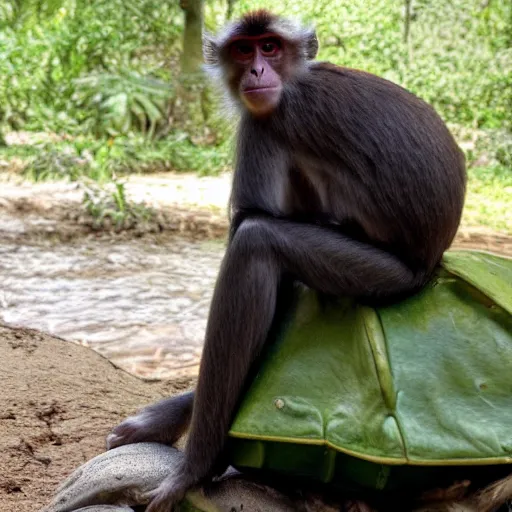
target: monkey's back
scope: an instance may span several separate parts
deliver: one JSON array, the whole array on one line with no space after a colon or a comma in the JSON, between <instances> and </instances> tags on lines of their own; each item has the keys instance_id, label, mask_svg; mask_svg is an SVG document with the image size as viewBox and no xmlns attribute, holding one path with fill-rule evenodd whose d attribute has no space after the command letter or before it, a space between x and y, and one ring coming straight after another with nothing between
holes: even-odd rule
<instances>
[{"instance_id":1,"label":"monkey's back","mask_svg":"<svg viewBox=\"0 0 512 512\"><path fill-rule=\"evenodd\" d=\"M372 74L322 63L314 63L285 90L280 107L271 123L275 138L290 148L294 165L299 168L312 168L314 174L323 173L329 183L328 192L332 197L330 214L336 222L357 221L370 238L392 248L412 264L431 270L451 243L458 227L464 202L466 178L464 156L447 127L432 107L398 85Z\"/></svg>"}]
</instances>

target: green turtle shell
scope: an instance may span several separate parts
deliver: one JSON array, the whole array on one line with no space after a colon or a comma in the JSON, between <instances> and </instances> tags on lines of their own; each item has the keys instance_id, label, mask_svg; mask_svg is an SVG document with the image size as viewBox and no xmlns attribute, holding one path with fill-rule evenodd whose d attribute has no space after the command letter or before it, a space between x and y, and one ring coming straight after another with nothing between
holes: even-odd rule
<instances>
[{"instance_id":1,"label":"green turtle shell","mask_svg":"<svg viewBox=\"0 0 512 512\"><path fill-rule=\"evenodd\" d=\"M327 303L310 290L301 291L263 361L241 405L231 429L229 442L231 462L238 468L255 468L336 483L352 488L394 489L420 482L434 484L442 474L449 478L510 471L505 465L512 463L512 259L474 251L447 252L436 276L419 294L392 306L373 308L346 299Z\"/></svg>"}]
</instances>

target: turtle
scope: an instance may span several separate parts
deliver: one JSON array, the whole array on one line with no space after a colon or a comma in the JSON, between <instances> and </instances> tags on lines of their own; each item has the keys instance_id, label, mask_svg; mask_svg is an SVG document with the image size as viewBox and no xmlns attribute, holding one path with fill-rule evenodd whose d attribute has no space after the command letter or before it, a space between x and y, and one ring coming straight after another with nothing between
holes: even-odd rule
<instances>
[{"instance_id":1,"label":"turtle","mask_svg":"<svg viewBox=\"0 0 512 512\"><path fill-rule=\"evenodd\" d=\"M414 494L458 481L471 481L473 485L483 485L512 473L512 307L512 259L480 251L447 251L433 279L418 293L396 304L374 307L349 299L328 300L308 288L299 288L243 399L229 434L229 461L241 471L256 470L329 484L351 492L380 496L396 493Z\"/></svg>"}]
</instances>

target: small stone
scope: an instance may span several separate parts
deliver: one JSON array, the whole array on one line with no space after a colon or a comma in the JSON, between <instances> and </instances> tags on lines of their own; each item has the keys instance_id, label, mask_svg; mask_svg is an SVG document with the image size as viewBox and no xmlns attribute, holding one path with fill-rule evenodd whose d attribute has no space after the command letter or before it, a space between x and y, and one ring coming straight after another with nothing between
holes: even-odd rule
<instances>
[{"instance_id":1,"label":"small stone","mask_svg":"<svg viewBox=\"0 0 512 512\"><path fill-rule=\"evenodd\" d=\"M278 399L275 400L274 405L275 405L277 409L283 409L285 405L284 401L283 400L278 398Z\"/></svg>"}]
</instances>

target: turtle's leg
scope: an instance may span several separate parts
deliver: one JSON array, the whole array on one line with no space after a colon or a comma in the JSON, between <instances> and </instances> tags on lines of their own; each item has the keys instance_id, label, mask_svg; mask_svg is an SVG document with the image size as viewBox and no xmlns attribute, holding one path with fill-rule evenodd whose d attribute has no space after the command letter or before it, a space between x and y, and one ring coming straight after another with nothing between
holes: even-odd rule
<instances>
[{"instance_id":1,"label":"turtle's leg","mask_svg":"<svg viewBox=\"0 0 512 512\"><path fill-rule=\"evenodd\" d=\"M128 418L116 427L107 437L107 450L123 445L144 442L157 442L171 446L184 434L188 427L191 419L194 399L194 392L192 391L164 399L143 409L136 415Z\"/></svg>"}]
</instances>

